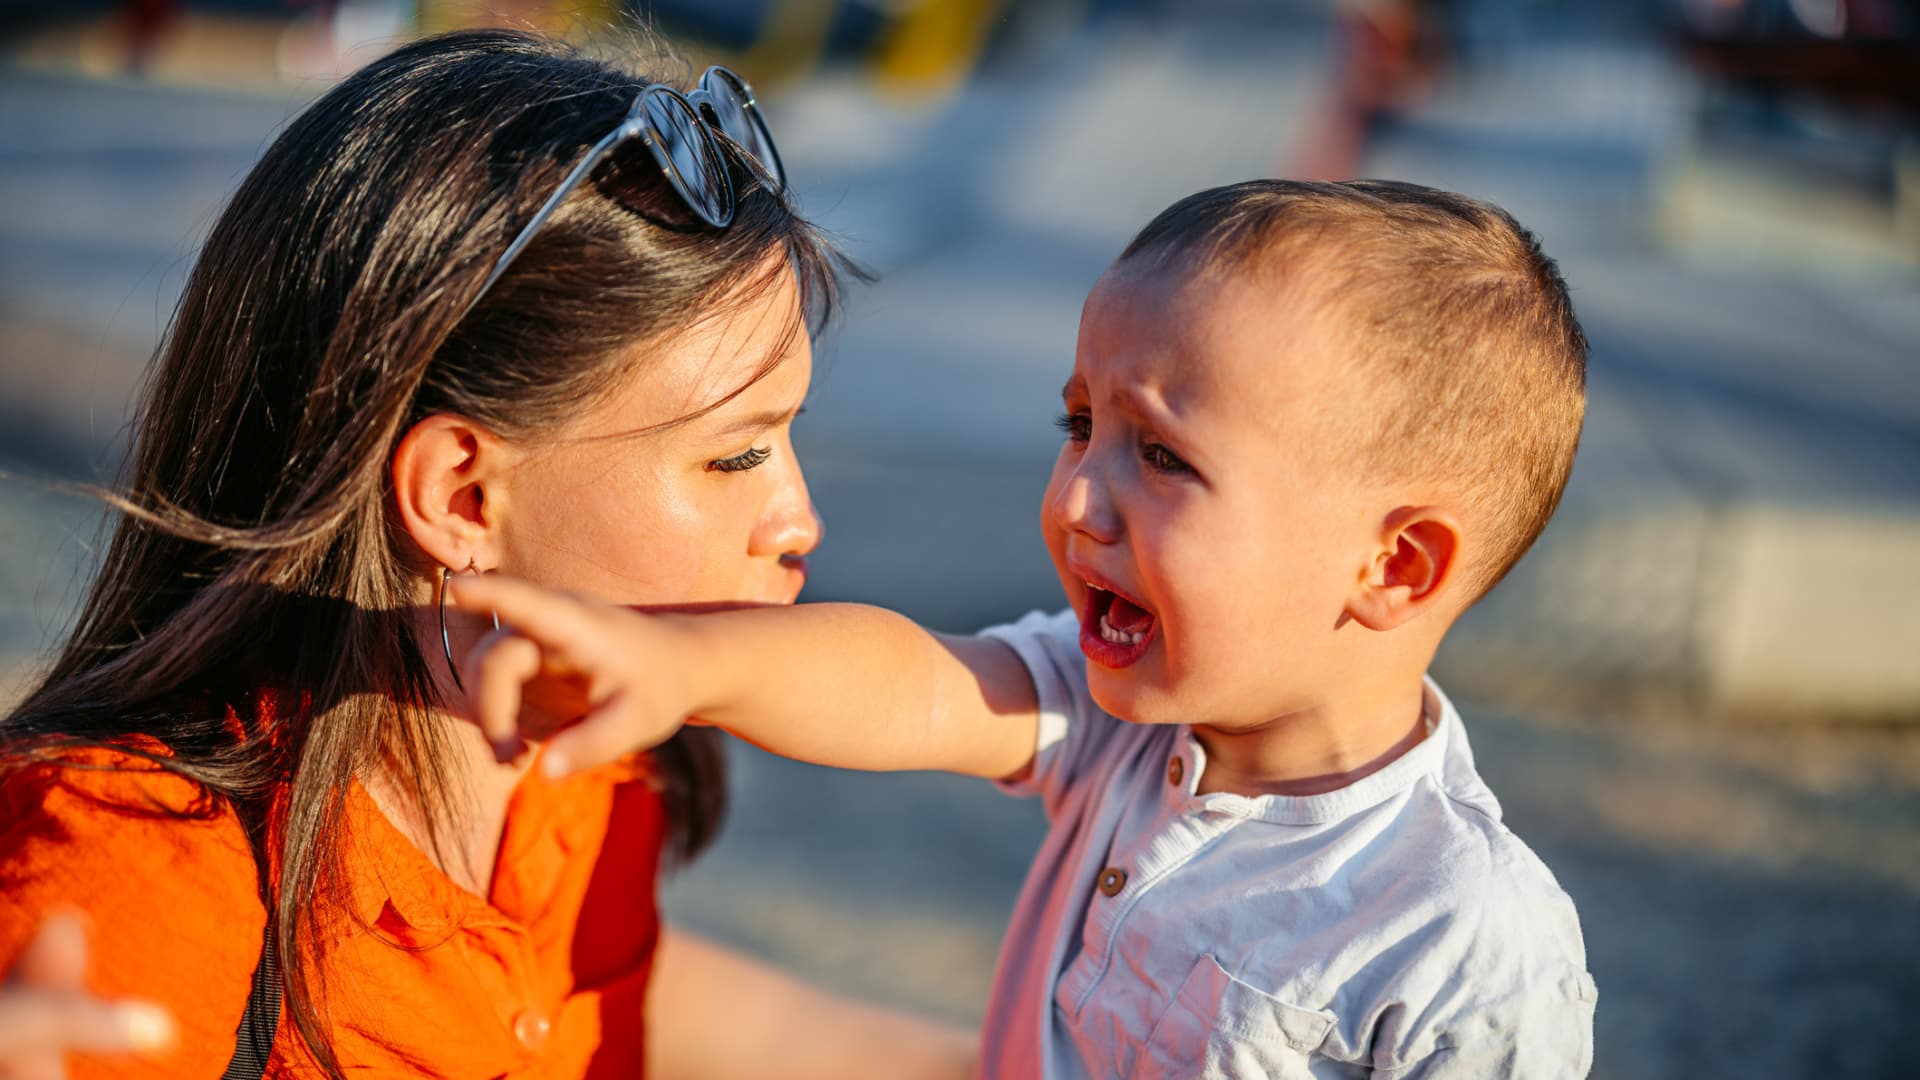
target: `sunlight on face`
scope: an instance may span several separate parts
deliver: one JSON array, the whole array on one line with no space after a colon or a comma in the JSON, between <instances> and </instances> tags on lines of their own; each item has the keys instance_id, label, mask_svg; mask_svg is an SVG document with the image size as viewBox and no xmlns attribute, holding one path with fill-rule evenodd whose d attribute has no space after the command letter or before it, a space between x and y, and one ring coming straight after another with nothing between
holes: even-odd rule
<instances>
[{"instance_id":1,"label":"sunlight on face","mask_svg":"<svg viewBox=\"0 0 1920 1080\"><path fill-rule=\"evenodd\" d=\"M1374 497L1323 464L1338 418L1357 409L1338 341L1311 307L1244 279L1192 281L1122 267L1102 278L1085 305L1074 368L1064 392L1066 434L1043 506L1043 528L1057 571L1081 622L1091 693L1104 708L1128 720L1246 726L1307 705L1301 671L1324 674L1342 659L1334 638L1349 592L1365 568L1379 518Z\"/></svg>"},{"instance_id":2,"label":"sunlight on face","mask_svg":"<svg viewBox=\"0 0 1920 1080\"><path fill-rule=\"evenodd\" d=\"M502 492L503 572L628 605L664 605L732 601L792 603L805 581L805 555L818 545L822 531L791 443L791 425L808 391L813 363L806 332L790 333L800 316L800 295L790 272L773 288L650 349L623 385L557 434L524 451ZM747 386L781 347L786 348L771 371Z\"/></svg>"}]
</instances>

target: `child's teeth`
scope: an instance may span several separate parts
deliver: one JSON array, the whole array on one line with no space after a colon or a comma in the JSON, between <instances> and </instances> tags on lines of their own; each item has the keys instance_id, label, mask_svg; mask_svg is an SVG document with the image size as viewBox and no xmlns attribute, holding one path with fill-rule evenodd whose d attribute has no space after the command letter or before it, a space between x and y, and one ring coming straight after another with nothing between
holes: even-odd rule
<instances>
[{"instance_id":1,"label":"child's teeth","mask_svg":"<svg viewBox=\"0 0 1920 1080\"><path fill-rule=\"evenodd\" d=\"M1110 643L1136 646L1142 643L1144 636L1144 632L1130 632L1122 631L1112 626L1109 622L1107 617L1104 613L1100 618L1098 628L1102 639Z\"/></svg>"}]
</instances>

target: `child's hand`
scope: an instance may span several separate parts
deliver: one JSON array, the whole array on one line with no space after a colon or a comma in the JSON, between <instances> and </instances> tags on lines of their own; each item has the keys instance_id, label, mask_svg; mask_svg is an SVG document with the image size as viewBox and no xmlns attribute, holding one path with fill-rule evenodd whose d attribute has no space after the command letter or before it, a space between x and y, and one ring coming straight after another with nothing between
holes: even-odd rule
<instances>
[{"instance_id":1,"label":"child's hand","mask_svg":"<svg viewBox=\"0 0 1920 1080\"><path fill-rule=\"evenodd\" d=\"M490 575L453 578L451 592L455 606L473 613L497 613L503 628L486 636L469 654L461 669L476 720L503 760L511 758L522 737L545 742L541 768L555 778L658 745L676 732L696 706L686 687L693 641L673 620L541 588L524 582Z\"/></svg>"}]
</instances>

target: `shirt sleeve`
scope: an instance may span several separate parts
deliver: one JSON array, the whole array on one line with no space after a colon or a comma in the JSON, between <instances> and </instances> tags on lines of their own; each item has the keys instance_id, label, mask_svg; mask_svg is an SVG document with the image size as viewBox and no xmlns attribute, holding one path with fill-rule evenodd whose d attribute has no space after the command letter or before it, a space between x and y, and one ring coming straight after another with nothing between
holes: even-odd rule
<instances>
[{"instance_id":1,"label":"shirt sleeve","mask_svg":"<svg viewBox=\"0 0 1920 1080\"><path fill-rule=\"evenodd\" d=\"M1575 1080L1588 1076L1593 1056L1592 1031L1597 994L1591 977L1582 972L1488 1005L1456 1022L1452 1043L1419 1060L1372 1073L1378 1080L1483 1080L1487 1078L1517 1078L1549 1080Z\"/></svg>"},{"instance_id":2,"label":"shirt sleeve","mask_svg":"<svg viewBox=\"0 0 1920 1080\"><path fill-rule=\"evenodd\" d=\"M1537 857L1502 830L1501 872L1485 881L1474 918L1455 923L1464 932L1454 947L1437 950L1436 959L1451 969L1449 978L1428 978L1421 1017L1375 1047L1384 1066L1374 1075L1391 1080L1466 1080L1473 1077L1511 1077L1550 1080L1585 1077L1591 1066L1597 989L1586 968L1584 943L1573 904Z\"/></svg>"},{"instance_id":3,"label":"shirt sleeve","mask_svg":"<svg viewBox=\"0 0 1920 1080\"><path fill-rule=\"evenodd\" d=\"M1013 648L1033 678L1040 712L1035 757L1026 773L998 784L1002 789L1017 795L1041 795L1051 817L1067 792L1088 775L1097 749L1106 742L1104 736L1121 723L1094 704L1087 687L1085 660L1079 649L1079 621L1071 609L1054 614L1031 612L1016 622L983 630L981 635L999 640Z\"/></svg>"},{"instance_id":4,"label":"shirt sleeve","mask_svg":"<svg viewBox=\"0 0 1920 1080\"><path fill-rule=\"evenodd\" d=\"M1415 952L1396 963L1393 978L1338 1005L1343 1015L1375 1019L1362 1040L1348 1039L1349 1046L1365 1046L1376 1076L1388 1080L1465 1080L1476 1077L1557 1080L1585 1077L1592 1064L1596 987L1586 968L1585 946L1574 904L1538 857L1501 824L1490 823L1476 833L1457 833L1452 845L1435 835L1428 844L1435 873L1422 884L1422 893L1435 898L1439 911L1424 923L1390 929L1394 947L1417 942Z\"/></svg>"},{"instance_id":5,"label":"shirt sleeve","mask_svg":"<svg viewBox=\"0 0 1920 1080\"><path fill-rule=\"evenodd\" d=\"M181 1035L177 1048L163 1056L141 1059L132 1070L128 1059L69 1055L68 1077L79 1080L128 1074L162 1078L218 1076L234 1053L236 1030L260 951L266 912L258 897L253 858L238 820L186 780L123 756L121 768L88 768L36 763L5 772L0 801L0 972L9 971L50 911L77 910L88 923L89 989L105 997L145 997L171 1010Z\"/></svg>"}]
</instances>

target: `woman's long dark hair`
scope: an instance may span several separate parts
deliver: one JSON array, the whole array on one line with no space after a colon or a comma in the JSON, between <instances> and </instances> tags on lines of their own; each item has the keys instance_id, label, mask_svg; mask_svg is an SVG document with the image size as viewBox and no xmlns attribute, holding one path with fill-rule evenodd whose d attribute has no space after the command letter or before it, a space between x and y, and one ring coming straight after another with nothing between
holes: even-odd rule
<instances>
[{"instance_id":1,"label":"woman's long dark hair","mask_svg":"<svg viewBox=\"0 0 1920 1080\"><path fill-rule=\"evenodd\" d=\"M500 253L588 147L616 126L648 78L539 37L504 30L447 34L403 47L343 81L294 120L240 186L207 239L143 394L116 531L73 631L42 683L0 723L0 755L17 762L78 745L165 746L155 760L234 808L252 836L284 968L289 1016L331 1074L316 911L339 906L344 795L353 781L382 768L432 823L444 821L459 779L444 726L416 721L436 700L437 642L416 641L409 618L424 568L408 563L391 504L390 459L398 440L417 420L442 411L470 418L509 438L539 438L622 382L657 341L796 272L811 329L828 315L844 260L728 147L739 207L728 229L694 228L653 167L610 165L571 197L471 312L463 314ZM668 802L673 855L688 858L712 837L724 805L724 772L709 732L688 730L654 754Z\"/></svg>"}]
</instances>

